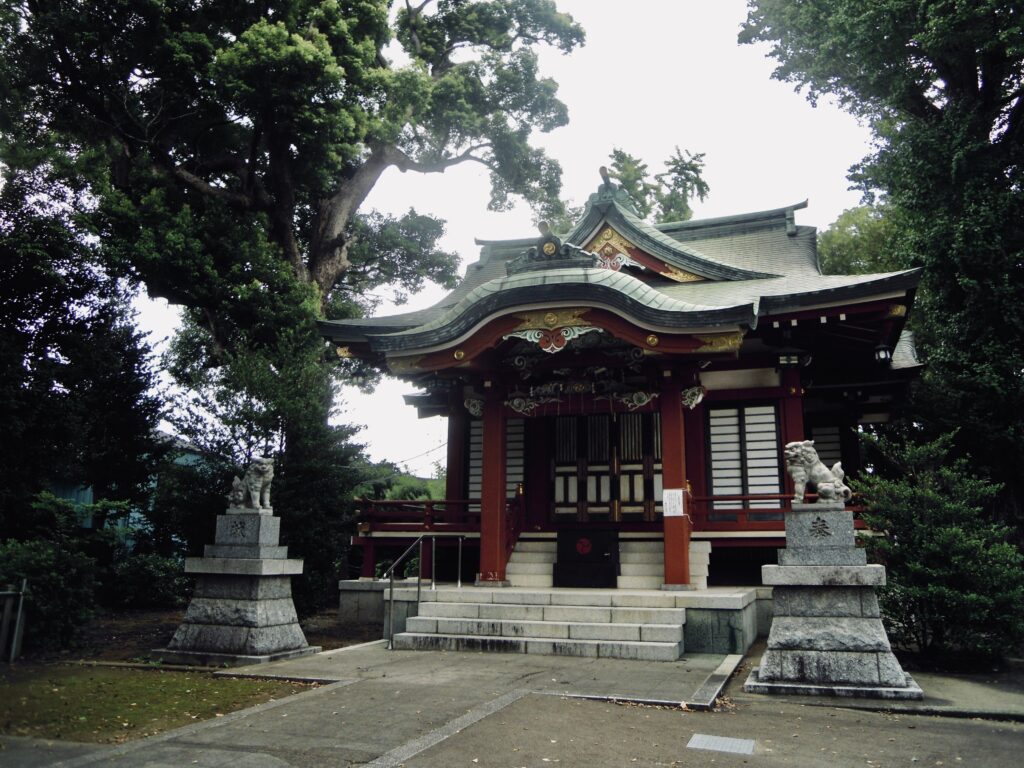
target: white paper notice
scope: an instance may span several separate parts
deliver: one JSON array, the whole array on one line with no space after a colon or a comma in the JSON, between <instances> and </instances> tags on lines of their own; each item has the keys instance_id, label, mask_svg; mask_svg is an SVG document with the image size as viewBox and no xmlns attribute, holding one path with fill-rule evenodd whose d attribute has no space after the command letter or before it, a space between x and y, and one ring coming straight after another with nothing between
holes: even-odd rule
<instances>
[{"instance_id":1,"label":"white paper notice","mask_svg":"<svg viewBox=\"0 0 1024 768\"><path fill-rule=\"evenodd\" d=\"M663 513L664 517L681 517L685 515L683 489L664 489L662 502L663 506Z\"/></svg>"}]
</instances>

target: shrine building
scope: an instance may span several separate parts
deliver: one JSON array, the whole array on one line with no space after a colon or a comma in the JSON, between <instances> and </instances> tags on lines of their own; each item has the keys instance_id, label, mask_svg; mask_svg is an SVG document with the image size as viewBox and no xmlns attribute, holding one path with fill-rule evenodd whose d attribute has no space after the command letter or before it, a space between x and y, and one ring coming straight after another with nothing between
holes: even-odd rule
<instances>
[{"instance_id":1,"label":"shrine building","mask_svg":"<svg viewBox=\"0 0 1024 768\"><path fill-rule=\"evenodd\" d=\"M783 463L784 444L811 438L827 466L839 460L849 475L858 471L857 427L888 420L920 367L905 325L919 277L917 270L861 275L823 275L818 262L815 228L796 223L804 203L754 213L654 225L639 218L625 193L606 177L572 231L513 240L481 241L481 256L457 288L432 308L398 315L323 322L320 329L341 355L363 358L423 391L404 398L421 416L448 418L446 499L427 502L366 501L353 543L363 549L362 576L373 577L376 561L393 556L423 532L438 536L436 572L451 581L460 575L481 585L682 590L717 584L760 584L760 564L775 562L775 548L784 545L783 517L794 493ZM464 542L459 575L454 542Z\"/></svg>"}]
</instances>

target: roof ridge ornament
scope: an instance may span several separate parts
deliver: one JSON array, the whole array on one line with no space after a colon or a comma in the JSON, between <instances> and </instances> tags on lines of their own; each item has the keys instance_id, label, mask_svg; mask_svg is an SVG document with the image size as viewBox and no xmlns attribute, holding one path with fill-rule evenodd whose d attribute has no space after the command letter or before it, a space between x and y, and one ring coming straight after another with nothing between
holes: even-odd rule
<instances>
[{"instance_id":1,"label":"roof ridge ornament","mask_svg":"<svg viewBox=\"0 0 1024 768\"><path fill-rule=\"evenodd\" d=\"M565 268L591 268L597 265L598 261L597 255L570 243L565 243L553 233L548 222L542 221L537 224L541 234L536 244L520 256L506 263L506 276L532 271Z\"/></svg>"},{"instance_id":2,"label":"roof ridge ornament","mask_svg":"<svg viewBox=\"0 0 1024 768\"><path fill-rule=\"evenodd\" d=\"M606 202L615 202L627 208L634 214L638 215L634 202L626 190L621 185L614 183L606 166L600 166L599 171L602 181L597 191L588 198L588 206Z\"/></svg>"}]
</instances>

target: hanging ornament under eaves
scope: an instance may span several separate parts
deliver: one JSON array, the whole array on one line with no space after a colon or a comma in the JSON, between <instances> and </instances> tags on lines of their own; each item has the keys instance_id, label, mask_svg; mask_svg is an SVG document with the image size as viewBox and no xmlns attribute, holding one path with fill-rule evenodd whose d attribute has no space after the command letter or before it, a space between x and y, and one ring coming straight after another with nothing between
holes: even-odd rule
<instances>
[{"instance_id":1,"label":"hanging ornament under eaves","mask_svg":"<svg viewBox=\"0 0 1024 768\"><path fill-rule=\"evenodd\" d=\"M531 343L537 343L544 352L553 354L561 351L567 346L568 342L590 332L603 330L594 326L570 326L561 328L545 329L530 329L512 332L503 336L503 341L512 338L519 338Z\"/></svg>"}]
</instances>

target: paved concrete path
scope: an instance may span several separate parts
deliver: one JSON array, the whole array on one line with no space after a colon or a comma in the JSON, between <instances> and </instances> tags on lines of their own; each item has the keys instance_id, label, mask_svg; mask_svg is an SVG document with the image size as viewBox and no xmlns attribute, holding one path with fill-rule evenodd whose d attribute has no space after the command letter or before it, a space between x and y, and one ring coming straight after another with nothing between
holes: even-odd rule
<instances>
[{"instance_id":1,"label":"paved concrete path","mask_svg":"<svg viewBox=\"0 0 1024 768\"><path fill-rule=\"evenodd\" d=\"M653 701L681 701L692 697L722 664L723 656L689 656L676 664L502 654L385 651L379 643L243 671L299 679L333 680L317 689L120 747L71 756L54 766L175 766L273 768L292 766L517 766L744 765L829 766L954 765L1017 768L1024 749L1024 723L870 711L847 706L852 702L816 699L809 705L802 700L743 694L742 683L753 660L746 660L730 681L720 708L713 712L620 704L586 697L618 696ZM921 676L928 706L944 707L945 695L979 694L962 709L964 713L995 697L997 706L1016 706L1022 690L1014 683L987 687L984 681ZM944 693L940 698L929 695L929 683Z\"/></svg>"}]
</instances>

